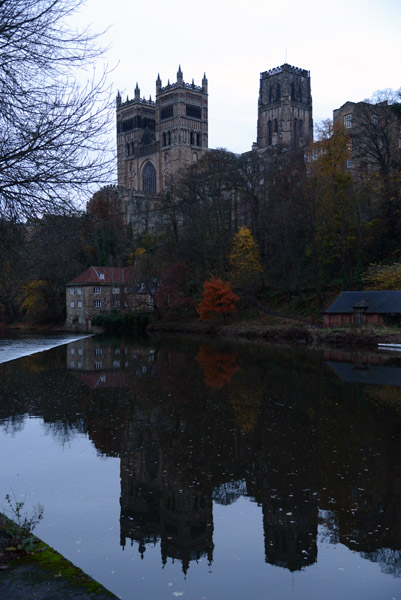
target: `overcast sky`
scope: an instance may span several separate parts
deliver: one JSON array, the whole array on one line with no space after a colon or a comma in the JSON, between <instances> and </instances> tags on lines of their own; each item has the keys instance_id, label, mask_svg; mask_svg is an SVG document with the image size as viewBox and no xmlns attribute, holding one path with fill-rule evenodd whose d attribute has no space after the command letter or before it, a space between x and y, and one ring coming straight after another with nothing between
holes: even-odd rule
<instances>
[{"instance_id":1,"label":"overcast sky","mask_svg":"<svg viewBox=\"0 0 401 600\"><path fill-rule=\"evenodd\" d=\"M154 99L156 78L159 72L163 85L175 82L178 65L182 68L184 81L200 85L205 71L209 84L209 147L226 147L235 153L249 150L256 138L257 107L260 73L285 63L311 71L314 123L332 117L332 111L348 100L357 101L370 97L375 90L388 88L397 89L401 88L401 0L283 0L274 2L257 0L152 0L88 0L79 17L79 23L90 25L95 32L110 27L103 40L111 46L106 58L110 65L117 65L110 77L113 87L131 98L137 81L143 96Z\"/></svg>"}]
</instances>

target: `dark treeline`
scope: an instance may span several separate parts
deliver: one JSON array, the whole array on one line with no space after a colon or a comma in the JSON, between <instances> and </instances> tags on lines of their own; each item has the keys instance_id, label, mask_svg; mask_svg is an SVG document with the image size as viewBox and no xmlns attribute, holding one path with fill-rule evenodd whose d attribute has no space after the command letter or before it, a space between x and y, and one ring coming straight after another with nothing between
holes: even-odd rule
<instances>
[{"instance_id":1,"label":"dark treeline","mask_svg":"<svg viewBox=\"0 0 401 600\"><path fill-rule=\"evenodd\" d=\"M308 314L319 311L340 289L399 289L401 284L401 164L399 136L401 117L400 104L388 97L389 104L360 103L357 127L352 132L326 121L320 129L318 141L307 149L285 150L279 147L237 155L222 149L212 150L170 182L169 192L158 210L149 211L148 226L138 233L132 223L126 225L118 192L115 188L95 194L85 214L44 216L27 224L12 224L4 219L1 223L0 319L11 322L25 313L33 321L62 322L64 315L64 285L89 265L124 266L135 264L140 277L158 277L176 303L177 312L189 304L182 298L198 299L205 280L212 275L230 281L236 292L249 299L249 292L272 307L285 301L287 309ZM235 237L241 227L248 229L248 246L239 245ZM235 270L242 252L242 271L251 275L245 283ZM256 244L257 252L252 254L249 244Z\"/></svg>"}]
</instances>

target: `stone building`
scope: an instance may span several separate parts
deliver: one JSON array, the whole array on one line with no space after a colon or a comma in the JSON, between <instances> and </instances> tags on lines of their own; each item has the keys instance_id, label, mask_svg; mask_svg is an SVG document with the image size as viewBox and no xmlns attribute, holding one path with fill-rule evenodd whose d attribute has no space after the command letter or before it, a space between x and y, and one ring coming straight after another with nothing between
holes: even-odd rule
<instances>
[{"instance_id":1,"label":"stone building","mask_svg":"<svg viewBox=\"0 0 401 600\"><path fill-rule=\"evenodd\" d=\"M147 312L153 310L154 294L156 290L156 279L148 284L134 280L134 269L130 267L103 267L92 266L79 275L66 285L66 318L65 327L70 330L81 331L89 331L93 328L91 321L96 314L107 314L117 311L118 313L130 311Z\"/></svg>"},{"instance_id":2,"label":"stone building","mask_svg":"<svg viewBox=\"0 0 401 600\"><path fill-rule=\"evenodd\" d=\"M167 193L169 186L169 178L183 167L198 159L208 149L208 83L205 74L201 86L184 82L182 70L179 66L176 82L163 86L159 75L156 81L156 100L141 98L138 84L136 85L134 97L123 102L119 93L117 97L116 106L117 126L117 162L118 184L128 190L152 196Z\"/></svg>"},{"instance_id":3,"label":"stone building","mask_svg":"<svg viewBox=\"0 0 401 600\"><path fill-rule=\"evenodd\" d=\"M261 73L258 108L257 137L257 143L253 145L253 149L258 149L275 146L281 146L288 149L307 146L313 138L312 102L310 76L310 72L285 63L280 66Z\"/></svg>"},{"instance_id":4,"label":"stone building","mask_svg":"<svg viewBox=\"0 0 401 600\"><path fill-rule=\"evenodd\" d=\"M373 103L364 101L358 102L348 101L339 108L333 111L333 123L343 126L349 135L349 156L346 167L356 180L363 179L379 172L383 175L387 175L391 170L394 163L399 159L401 152L401 137L400 116L395 109L396 105L389 104L387 99L381 102Z\"/></svg>"}]
</instances>

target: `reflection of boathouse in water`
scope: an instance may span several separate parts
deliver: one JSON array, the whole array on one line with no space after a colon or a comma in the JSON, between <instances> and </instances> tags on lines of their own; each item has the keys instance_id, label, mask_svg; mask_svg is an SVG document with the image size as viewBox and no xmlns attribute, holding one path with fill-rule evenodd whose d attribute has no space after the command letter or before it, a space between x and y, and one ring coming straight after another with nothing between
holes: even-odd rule
<instances>
[{"instance_id":1,"label":"reflection of boathouse in water","mask_svg":"<svg viewBox=\"0 0 401 600\"><path fill-rule=\"evenodd\" d=\"M352 354L339 351L332 350L325 353L326 364L332 369L341 380L347 383L360 383L380 385L386 386L401 387L401 361L396 359L396 364L388 364L388 359L383 356L375 355L367 357L356 353Z\"/></svg>"}]
</instances>

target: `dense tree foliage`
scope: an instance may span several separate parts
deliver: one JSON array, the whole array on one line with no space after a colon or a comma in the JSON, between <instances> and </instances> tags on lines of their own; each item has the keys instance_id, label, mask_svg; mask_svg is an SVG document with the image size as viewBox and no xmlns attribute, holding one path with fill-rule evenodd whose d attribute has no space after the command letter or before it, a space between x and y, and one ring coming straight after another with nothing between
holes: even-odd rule
<instances>
[{"instance_id":1,"label":"dense tree foliage","mask_svg":"<svg viewBox=\"0 0 401 600\"><path fill-rule=\"evenodd\" d=\"M197 304L201 318L231 312L235 304L231 289L246 297L277 306L286 301L290 308L308 314L318 312L340 289L400 289L399 264L401 252L401 151L399 140L401 121L400 96L387 92L373 101L354 104L357 126L351 131L329 121L320 126L316 141L307 149L273 147L239 156L222 149L212 150L169 181L169 194L161 202L159 226L139 231L123 220L124 209L117 188L108 187L95 194L88 204L87 213L65 216L46 213L24 225L9 219L1 220L0 255L2 274L0 281L0 319L10 321L25 313L40 313L34 300L41 297L46 319L63 319L63 290L66 282L92 264L123 266L133 265L137 278L158 278L159 287L155 295L157 313L160 318L177 318L190 313ZM47 301L51 290L55 301Z\"/></svg>"}]
</instances>

